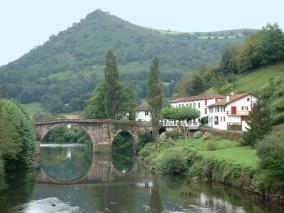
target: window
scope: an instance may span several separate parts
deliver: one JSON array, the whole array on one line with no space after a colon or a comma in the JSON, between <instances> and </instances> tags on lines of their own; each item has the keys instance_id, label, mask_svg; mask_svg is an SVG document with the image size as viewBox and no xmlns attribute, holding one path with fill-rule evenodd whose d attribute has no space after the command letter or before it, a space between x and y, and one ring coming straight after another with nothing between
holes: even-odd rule
<instances>
[{"instance_id":1,"label":"window","mask_svg":"<svg viewBox=\"0 0 284 213\"><path fill-rule=\"evenodd\" d=\"M192 107L192 103L190 103L190 107Z\"/></svg>"},{"instance_id":2,"label":"window","mask_svg":"<svg viewBox=\"0 0 284 213\"><path fill-rule=\"evenodd\" d=\"M200 108L200 102L198 102L198 108Z\"/></svg>"},{"instance_id":3,"label":"window","mask_svg":"<svg viewBox=\"0 0 284 213\"><path fill-rule=\"evenodd\" d=\"M205 106L207 106L207 99L205 99Z\"/></svg>"},{"instance_id":4,"label":"window","mask_svg":"<svg viewBox=\"0 0 284 213\"><path fill-rule=\"evenodd\" d=\"M145 112L146 117L149 113L149 111L145 111Z\"/></svg>"},{"instance_id":5,"label":"window","mask_svg":"<svg viewBox=\"0 0 284 213\"><path fill-rule=\"evenodd\" d=\"M247 98L247 101L250 101L250 98Z\"/></svg>"},{"instance_id":6,"label":"window","mask_svg":"<svg viewBox=\"0 0 284 213\"><path fill-rule=\"evenodd\" d=\"M196 103L193 103L193 108L196 108Z\"/></svg>"},{"instance_id":7,"label":"window","mask_svg":"<svg viewBox=\"0 0 284 213\"><path fill-rule=\"evenodd\" d=\"M205 114L207 114L207 108L205 108Z\"/></svg>"}]
</instances>

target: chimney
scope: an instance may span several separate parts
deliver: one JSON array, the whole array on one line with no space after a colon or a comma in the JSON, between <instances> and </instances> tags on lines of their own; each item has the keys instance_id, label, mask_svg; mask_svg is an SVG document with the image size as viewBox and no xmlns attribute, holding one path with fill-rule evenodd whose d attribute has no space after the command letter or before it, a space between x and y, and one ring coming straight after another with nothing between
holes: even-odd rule
<instances>
[{"instance_id":1,"label":"chimney","mask_svg":"<svg viewBox=\"0 0 284 213\"><path fill-rule=\"evenodd\" d=\"M226 96L226 102L229 102L230 98L230 96Z\"/></svg>"}]
</instances>

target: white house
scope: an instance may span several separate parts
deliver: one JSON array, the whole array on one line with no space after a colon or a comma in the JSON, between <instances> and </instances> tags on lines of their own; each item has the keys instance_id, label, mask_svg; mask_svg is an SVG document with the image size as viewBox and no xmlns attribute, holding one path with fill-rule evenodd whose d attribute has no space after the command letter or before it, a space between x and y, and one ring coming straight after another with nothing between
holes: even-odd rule
<instances>
[{"instance_id":1,"label":"white house","mask_svg":"<svg viewBox=\"0 0 284 213\"><path fill-rule=\"evenodd\" d=\"M249 93L239 94L230 96L226 96L226 98L220 101L213 104L209 105L209 113L208 120L209 126L215 129L224 130L239 130L246 131L247 126L247 121L249 118L249 113L252 109L257 100L255 96Z\"/></svg>"},{"instance_id":2,"label":"white house","mask_svg":"<svg viewBox=\"0 0 284 213\"><path fill-rule=\"evenodd\" d=\"M151 115L149 109L149 107L147 103L143 104L141 104L141 105L137 107L136 120L137 121L150 121L151 119Z\"/></svg>"},{"instance_id":3,"label":"white house","mask_svg":"<svg viewBox=\"0 0 284 213\"><path fill-rule=\"evenodd\" d=\"M225 96L218 94L214 94L210 95L206 95L194 96L180 98L170 101L171 105L171 107L177 108L178 107L191 107L199 111L200 113L200 118L208 116L209 112L209 110L208 106L225 99Z\"/></svg>"}]
</instances>

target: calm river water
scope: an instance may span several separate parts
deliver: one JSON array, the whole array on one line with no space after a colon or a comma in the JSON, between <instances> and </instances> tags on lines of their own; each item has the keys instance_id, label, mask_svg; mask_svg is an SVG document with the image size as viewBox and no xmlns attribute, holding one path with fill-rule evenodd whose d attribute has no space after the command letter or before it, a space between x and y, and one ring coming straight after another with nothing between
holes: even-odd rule
<instances>
[{"instance_id":1,"label":"calm river water","mask_svg":"<svg viewBox=\"0 0 284 213\"><path fill-rule=\"evenodd\" d=\"M186 179L178 178L158 178L142 167L135 160L119 155L93 155L87 146L81 145L45 145L41 149L41 168L33 179L33 175L19 175L9 182L11 186L8 192L0 194L0 213L22 212L33 213L47 213L60 212L64 213L79 212L85 213L100 212L111 212L115 213L124 212L132 213L153 212L157 213L162 212L214 212L218 213L227 212L247 212L251 213L276 212L284 212L283 209L270 206L251 195L243 194L235 190L221 186L193 182Z\"/></svg>"}]
</instances>

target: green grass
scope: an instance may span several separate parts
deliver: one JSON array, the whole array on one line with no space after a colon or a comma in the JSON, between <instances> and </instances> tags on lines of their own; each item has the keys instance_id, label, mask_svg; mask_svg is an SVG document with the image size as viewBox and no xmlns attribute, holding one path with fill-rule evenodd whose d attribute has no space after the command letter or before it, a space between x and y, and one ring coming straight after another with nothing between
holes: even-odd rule
<instances>
[{"instance_id":1,"label":"green grass","mask_svg":"<svg viewBox=\"0 0 284 213\"><path fill-rule=\"evenodd\" d=\"M26 104L22 104L23 107L26 112L30 115L34 115L38 113L43 112L44 110L43 106L39 103L37 102L33 102L35 103Z\"/></svg>"},{"instance_id":2,"label":"green grass","mask_svg":"<svg viewBox=\"0 0 284 213\"><path fill-rule=\"evenodd\" d=\"M200 153L204 156L213 157L217 159L225 160L232 163L236 163L240 164L244 166L256 167L259 159L258 158L256 154L256 150L250 147L246 146L242 146L240 147L236 147L223 149L219 149L214 151L201 151Z\"/></svg>"},{"instance_id":3,"label":"green grass","mask_svg":"<svg viewBox=\"0 0 284 213\"><path fill-rule=\"evenodd\" d=\"M270 79L277 79L284 76L283 74L284 72L284 64L276 64L278 65L273 65L258 69L247 74L243 74L239 76L237 80L235 82L233 87L233 92L238 93L241 92L253 92L268 85ZM232 92L232 91L225 91L228 93Z\"/></svg>"}]
</instances>

